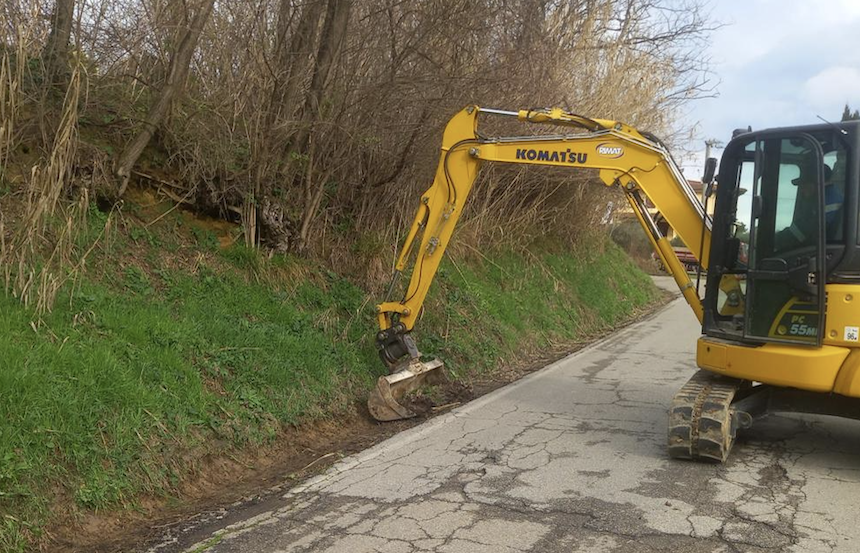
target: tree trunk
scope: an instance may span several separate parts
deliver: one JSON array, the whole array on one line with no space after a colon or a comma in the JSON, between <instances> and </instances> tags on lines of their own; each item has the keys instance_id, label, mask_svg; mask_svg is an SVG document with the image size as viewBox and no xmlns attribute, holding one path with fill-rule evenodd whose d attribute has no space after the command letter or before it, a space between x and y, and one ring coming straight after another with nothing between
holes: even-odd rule
<instances>
[{"instance_id":1,"label":"tree trunk","mask_svg":"<svg viewBox=\"0 0 860 553\"><path fill-rule=\"evenodd\" d=\"M331 175L331 171L323 171L324 179L313 171L315 161L310 142L310 137L314 124L321 116L320 107L325 87L344 39L349 18L352 0L317 0L306 5L288 51L282 48L280 54L290 61L289 72L283 87L276 85L272 99L272 112L277 110L291 120L298 111L298 129L286 147L286 153L307 153L307 163L300 175L288 174L287 179L301 178L304 201L300 221L289 223L298 227L298 237L291 233L289 248L303 250L307 246L311 225L321 202L326 182ZM286 222L286 218L261 217L265 226L270 227L272 223ZM318 47L316 38L323 12L325 16L319 36ZM276 235L283 229L267 228L267 234ZM310 72L310 85L306 84Z\"/></svg>"},{"instance_id":2,"label":"tree trunk","mask_svg":"<svg viewBox=\"0 0 860 553\"><path fill-rule=\"evenodd\" d=\"M323 12L324 0L313 0L306 4L302 10L297 28L288 45L285 39L288 24L289 12L286 6L289 0L283 0L279 16L279 34L283 34L279 43L276 58L277 67L281 71L275 81L271 100L269 125L275 125L282 115L291 120L295 112L302 88L313 60L313 50L318 29Z\"/></svg>"},{"instance_id":3,"label":"tree trunk","mask_svg":"<svg viewBox=\"0 0 860 553\"><path fill-rule=\"evenodd\" d=\"M345 37L349 18L352 0L328 0L327 5L325 23L320 38L320 42L310 87L303 103L299 130L291 142L292 146L291 150L301 152L307 149L309 134L315 121L320 117L320 107L325 85L328 80L335 60Z\"/></svg>"},{"instance_id":4,"label":"tree trunk","mask_svg":"<svg viewBox=\"0 0 860 553\"><path fill-rule=\"evenodd\" d=\"M309 139L315 122L322 117L320 107L326 83L345 37L351 6L351 0L328 0L325 23L320 38L320 43L310 87L302 109L299 129L291 142L291 152L304 152L309 149ZM305 249L308 244L310 226L318 210L330 172L323 178L312 179L313 152L309 151L308 167L304 185L305 201L298 245L300 249Z\"/></svg>"},{"instance_id":5,"label":"tree trunk","mask_svg":"<svg viewBox=\"0 0 860 553\"><path fill-rule=\"evenodd\" d=\"M182 35L176 50L172 55L166 80L160 93L155 99L141 130L127 145L119 157L115 172L120 181L118 196L122 196L126 190L132 169L153 135L167 114L173 101L179 94L183 88L188 72L190 63L201 33L212 11L215 0L204 0Z\"/></svg>"},{"instance_id":6,"label":"tree trunk","mask_svg":"<svg viewBox=\"0 0 860 553\"><path fill-rule=\"evenodd\" d=\"M63 69L68 67L67 62L74 14L75 0L56 0L51 19L51 29L42 55L50 80L54 75L67 72Z\"/></svg>"},{"instance_id":7,"label":"tree trunk","mask_svg":"<svg viewBox=\"0 0 860 553\"><path fill-rule=\"evenodd\" d=\"M280 201L270 197L272 183L263 181L262 175L270 174L269 168L276 166L284 153L285 143L283 130L285 122L292 122L298 107L299 100L314 61L314 50L323 12L324 0L309 0L303 3L301 10L290 0L280 0L274 54L273 85L266 110L263 128L264 137L256 154L257 175L256 189L259 200L259 216L255 220L260 224L260 235L267 240L275 251L287 251L295 241L293 229L296 225L283 211ZM296 16L298 20L294 32L289 31ZM244 202L252 203L247 196Z\"/></svg>"}]
</instances>

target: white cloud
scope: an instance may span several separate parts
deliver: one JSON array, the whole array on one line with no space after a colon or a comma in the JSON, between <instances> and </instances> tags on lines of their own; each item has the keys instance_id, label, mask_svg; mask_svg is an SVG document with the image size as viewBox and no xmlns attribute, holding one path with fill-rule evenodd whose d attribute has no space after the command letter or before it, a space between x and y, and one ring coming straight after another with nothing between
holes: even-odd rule
<instances>
[{"instance_id":1,"label":"white cloud","mask_svg":"<svg viewBox=\"0 0 860 553\"><path fill-rule=\"evenodd\" d=\"M722 0L715 8L714 17L726 25L715 34L712 52L716 61L727 70L747 65L766 55L808 40L819 42L829 40L835 31L856 27L860 14L860 0L831 0L827 2L803 0ZM853 45L849 50L854 51Z\"/></svg>"},{"instance_id":2,"label":"white cloud","mask_svg":"<svg viewBox=\"0 0 860 553\"><path fill-rule=\"evenodd\" d=\"M843 18L853 18L860 17L860 3L856 0L838 0L836 3L837 7L834 11L834 13L843 15Z\"/></svg>"},{"instance_id":3,"label":"white cloud","mask_svg":"<svg viewBox=\"0 0 860 553\"><path fill-rule=\"evenodd\" d=\"M821 71L806 81L803 85L803 96L810 106L816 109L825 111L831 116L839 110L846 102L856 106L860 97L860 70L855 67L846 67L830 67Z\"/></svg>"},{"instance_id":4,"label":"white cloud","mask_svg":"<svg viewBox=\"0 0 860 553\"><path fill-rule=\"evenodd\" d=\"M733 129L751 124L754 129L816 123L816 114L830 120L839 119L846 101L855 109L860 108L860 50L857 46L857 32L860 27L860 0L712 0L714 20L728 24L714 32L712 44L706 53L714 63L714 70L721 81L718 98L695 101L688 106L687 127L699 122L698 140L687 145L689 150L700 151L703 138L715 137L727 142ZM694 169L692 175L700 172L700 158L683 164Z\"/></svg>"}]
</instances>

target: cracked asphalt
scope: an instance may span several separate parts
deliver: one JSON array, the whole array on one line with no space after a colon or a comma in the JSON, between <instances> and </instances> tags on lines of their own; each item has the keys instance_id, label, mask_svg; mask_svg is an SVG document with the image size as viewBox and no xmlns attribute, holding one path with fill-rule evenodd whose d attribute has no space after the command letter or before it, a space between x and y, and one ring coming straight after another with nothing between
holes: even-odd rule
<instances>
[{"instance_id":1,"label":"cracked asphalt","mask_svg":"<svg viewBox=\"0 0 860 553\"><path fill-rule=\"evenodd\" d=\"M673 394L694 372L694 346L700 327L680 298L656 315L519 381L342 461L321 475L285 493L273 508L222 528L186 550L197 553L372 552L408 553L606 552L614 551L757 552L761 551L852 552L860 550L860 425L854 421L803 415L771 416L742 435L726 465L702 464L667 459L665 452L667 413Z\"/></svg>"}]
</instances>

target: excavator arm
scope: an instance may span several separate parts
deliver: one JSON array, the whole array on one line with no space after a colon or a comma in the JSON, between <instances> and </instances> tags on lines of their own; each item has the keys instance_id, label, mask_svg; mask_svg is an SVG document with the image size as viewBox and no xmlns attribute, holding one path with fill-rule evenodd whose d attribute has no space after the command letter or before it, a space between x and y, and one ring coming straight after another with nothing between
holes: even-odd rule
<instances>
[{"instance_id":1,"label":"excavator arm","mask_svg":"<svg viewBox=\"0 0 860 553\"><path fill-rule=\"evenodd\" d=\"M606 186L619 186L660 259L677 284L698 319L702 321L702 305L694 286L667 239L659 230L645 203L646 198L654 205L706 269L710 245L710 219L665 147L654 137L618 122L584 117L555 108L513 112L469 106L450 119L444 131L440 159L432 185L422 194L417 212L399 256L386 301L377 306L379 329L376 339L380 355L392 373L381 378L368 403L372 415L379 420L394 420L414 415L400 403L400 397L424 383L431 383L442 378L440 361L423 362L411 334L451 236L483 163L492 162L598 170L599 177ZM524 122L554 126L563 132L551 135L486 138L478 134L478 117L481 113L505 117L515 117ZM391 299L400 278L411 266L412 270L404 297L397 302Z\"/></svg>"}]
</instances>

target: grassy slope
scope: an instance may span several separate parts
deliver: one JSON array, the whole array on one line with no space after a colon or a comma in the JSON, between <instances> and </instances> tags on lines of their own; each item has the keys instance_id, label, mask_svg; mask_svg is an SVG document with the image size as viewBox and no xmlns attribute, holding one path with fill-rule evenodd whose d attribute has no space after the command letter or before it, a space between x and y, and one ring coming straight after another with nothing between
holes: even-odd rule
<instances>
[{"instance_id":1,"label":"grassy slope","mask_svg":"<svg viewBox=\"0 0 860 553\"><path fill-rule=\"evenodd\" d=\"M47 519L52 500L71 497L82 509L133 504L139 492L168 493L197 453L227 450L275 439L281 426L352 410L382 370L373 346L373 298L339 275L298 260L276 256L268 259L238 246L219 251L213 235L171 215L154 230L131 224L91 261L87 280L39 322L13 298L0 296L0 488L0 551L21 551ZM600 242L597 249L563 253L544 247L525 254L498 251L489 258L449 259L443 266L421 322L419 340L423 351L439 354L459 378L490 370L526 352L578 341L625 319L658 296L652 284L615 245ZM194 238L205 253L197 258L185 243ZM93 228L104 222L95 213Z\"/></svg>"}]
</instances>

